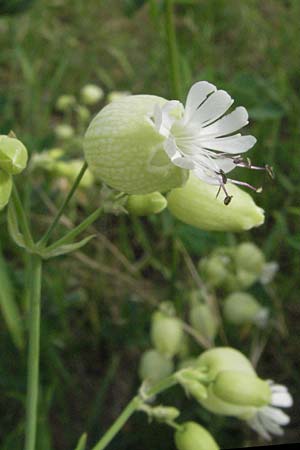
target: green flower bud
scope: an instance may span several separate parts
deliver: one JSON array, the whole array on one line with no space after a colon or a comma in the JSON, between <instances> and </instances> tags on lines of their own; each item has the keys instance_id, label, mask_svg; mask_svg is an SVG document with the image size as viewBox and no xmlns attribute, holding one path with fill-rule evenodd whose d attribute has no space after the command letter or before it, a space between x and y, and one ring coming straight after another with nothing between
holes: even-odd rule
<instances>
[{"instance_id":1,"label":"green flower bud","mask_svg":"<svg viewBox=\"0 0 300 450\"><path fill-rule=\"evenodd\" d=\"M264 220L264 211L256 205L250 195L231 183L228 187L229 194L233 196L229 205L225 205L221 197L216 197L217 191L217 187L206 183L198 179L191 173L188 181L184 187L172 190L167 197L169 210L174 216L183 222L199 228L203 230L218 231L244 231L263 224Z\"/></svg>"},{"instance_id":2,"label":"green flower bud","mask_svg":"<svg viewBox=\"0 0 300 450\"><path fill-rule=\"evenodd\" d=\"M67 124L60 124L55 127L55 134L57 137L58 138L62 140L67 140L73 137L74 135L74 131L73 127Z\"/></svg>"},{"instance_id":3,"label":"green flower bud","mask_svg":"<svg viewBox=\"0 0 300 450\"><path fill-rule=\"evenodd\" d=\"M256 376L247 373L236 371L223 371L218 374L213 384L212 388L215 395L224 401L235 405L259 407L269 405L271 398L271 390L268 382L262 380Z\"/></svg>"},{"instance_id":4,"label":"green flower bud","mask_svg":"<svg viewBox=\"0 0 300 450\"><path fill-rule=\"evenodd\" d=\"M203 352L198 358L198 366L207 368L209 374L211 378L215 378L219 372L228 370L239 371L255 375L255 372L250 362L247 357L237 350L233 348L229 347L216 347Z\"/></svg>"},{"instance_id":5,"label":"green flower bud","mask_svg":"<svg viewBox=\"0 0 300 450\"><path fill-rule=\"evenodd\" d=\"M235 257L236 267L241 270L247 271L252 273L260 275L262 271L265 264L265 258L262 252L257 246L250 242L246 242L241 244L236 248Z\"/></svg>"},{"instance_id":6,"label":"green flower bud","mask_svg":"<svg viewBox=\"0 0 300 450\"><path fill-rule=\"evenodd\" d=\"M177 450L219 450L219 446L209 432L205 428L194 422L187 422L183 424L181 429L176 431L175 436L175 442Z\"/></svg>"},{"instance_id":7,"label":"green flower bud","mask_svg":"<svg viewBox=\"0 0 300 450\"><path fill-rule=\"evenodd\" d=\"M16 138L4 135L0 135L0 169L6 172L11 175L18 174L24 170L26 166L27 162L28 156L26 148L23 143Z\"/></svg>"},{"instance_id":8,"label":"green flower bud","mask_svg":"<svg viewBox=\"0 0 300 450\"><path fill-rule=\"evenodd\" d=\"M237 325L242 325L252 323L256 323L257 319L259 322L263 317L261 316L267 316L267 310L261 306L253 296L247 293L243 292L234 292L225 298L223 308L223 313L226 320L230 323Z\"/></svg>"},{"instance_id":9,"label":"green flower bud","mask_svg":"<svg viewBox=\"0 0 300 450\"><path fill-rule=\"evenodd\" d=\"M216 287L221 286L225 280L228 275L228 271L227 267L228 263L228 257L220 255L214 255L204 259L200 261L199 265L199 269L209 284Z\"/></svg>"},{"instance_id":10,"label":"green flower bud","mask_svg":"<svg viewBox=\"0 0 300 450\"><path fill-rule=\"evenodd\" d=\"M170 160L163 147L164 138L157 132L150 119L156 104L162 105L167 101L161 97L146 95L132 95L106 105L92 121L86 133L83 144L86 159L93 174L115 189L131 194L146 194L156 191L163 192L182 185L186 180L188 172L175 166Z\"/></svg>"},{"instance_id":11,"label":"green flower bud","mask_svg":"<svg viewBox=\"0 0 300 450\"><path fill-rule=\"evenodd\" d=\"M135 215L139 216L143 216L151 214L155 214L159 213L166 208L167 204L167 200L161 193L157 192L152 193L143 195L129 195L125 207L129 213Z\"/></svg>"},{"instance_id":12,"label":"green flower bud","mask_svg":"<svg viewBox=\"0 0 300 450\"><path fill-rule=\"evenodd\" d=\"M162 422L175 421L173 420L177 419L180 414L180 412L177 408L173 407L160 405L155 407L151 408L151 417L155 418L157 421Z\"/></svg>"},{"instance_id":13,"label":"green flower bud","mask_svg":"<svg viewBox=\"0 0 300 450\"><path fill-rule=\"evenodd\" d=\"M87 122L89 119L91 115L89 109L84 106L80 105L78 105L76 109L78 116L82 122Z\"/></svg>"},{"instance_id":14,"label":"green flower bud","mask_svg":"<svg viewBox=\"0 0 300 450\"><path fill-rule=\"evenodd\" d=\"M174 367L172 360L167 358L156 350L150 349L143 354L140 361L139 368L139 375L141 380L148 380L155 383L164 378L172 374Z\"/></svg>"},{"instance_id":15,"label":"green flower bud","mask_svg":"<svg viewBox=\"0 0 300 450\"><path fill-rule=\"evenodd\" d=\"M70 95L63 95L59 97L56 103L56 108L58 111L65 112L69 110L76 104L76 100L74 96Z\"/></svg>"},{"instance_id":16,"label":"green flower bud","mask_svg":"<svg viewBox=\"0 0 300 450\"><path fill-rule=\"evenodd\" d=\"M209 308L206 304L202 304L198 303L200 304L193 305L190 310L189 315L189 319L192 326L195 329L202 335L208 339L208 340L213 341L216 335L218 328L218 323L216 319Z\"/></svg>"},{"instance_id":17,"label":"green flower bud","mask_svg":"<svg viewBox=\"0 0 300 450\"><path fill-rule=\"evenodd\" d=\"M0 171L0 210L2 210L7 204L9 200L11 194L12 188L12 176L1 170Z\"/></svg>"},{"instance_id":18,"label":"green flower bud","mask_svg":"<svg viewBox=\"0 0 300 450\"><path fill-rule=\"evenodd\" d=\"M83 103L87 105L93 105L97 103L102 99L104 94L102 89L98 86L93 84L86 84L81 90L81 98Z\"/></svg>"},{"instance_id":19,"label":"green flower bud","mask_svg":"<svg viewBox=\"0 0 300 450\"><path fill-rule=\"evenodd\" d=\"M152 342L155 347L160 353L164 354L168 357L172 357L177 354L180 350L182 340L184 334L183 330L182 323L178 318L174 317L170 317L159 311L157 311L152 315L151 332L151 338Z\"/></svg>"},{"instance_id":20,"label":"green flower bud","mask_svg":"<svg viewBox=\"0 0 300 450\"><path fill-rule=\"evenodd\" d=\"M71 160L69 161L57 161L53 163L52 169L54 173L58 176L66 177L72 184L77 177L84 163L80 160ZM94 178L90 171L86 170L80 182L79 186L83 188L88 188L92 186L94 182Z\"/></svg>"},{"instance_id":21,"label":"green flower bud","mask_svg":"<svg viewBox=\"0 0 300 450\"><path fill-rule=\"evenodd\" d=\"M258 278L257 274L241 269L236 271L236 286L239 286L239 288L246 289L253 285L258 279Z\"/></svg>"},{"instance_id":22,"label":"green flower bud","mask_svg":"<svg viewBox=\"0 0 300 450\"><path fill-rule=\"evenodd\" d=\"M117 101L127 96L131 95L131 92L127 91L113 91L108 94L107 99L108 103L110 103L114 101Z\"/></svg>"},{"instance_id":23,"label":"green flower bud","mask_svg":"<svg viewBox=\"0 0 300 450\"><path fill-rule=\"evenodd\" d=\"M180 362L178 366L178 370L189 368L196 368L198 363L198 359L196 358L191 358L193 357L184 359L181 361Z\"/></svg>"}]
</instances>

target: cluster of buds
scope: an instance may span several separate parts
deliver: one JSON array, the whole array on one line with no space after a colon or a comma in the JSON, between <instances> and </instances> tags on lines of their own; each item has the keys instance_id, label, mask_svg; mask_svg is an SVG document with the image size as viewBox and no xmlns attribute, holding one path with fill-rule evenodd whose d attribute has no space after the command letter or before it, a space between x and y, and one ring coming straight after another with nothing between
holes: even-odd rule
<instances>
[{"instance_id":1,"label":"cluster of buds","mask_svg":"<svg viewBox=\"0 0 300 450\"><path fill-rule=\"evenodd\" d=\"M258 282L262 284L266 284L272 281L278 267L276 262L267 262L263 253L256 245L250 242L245 242L236 246L228 247L224 247L217 249L209 256L203 259L199 263L199 270L204 279L210 287L217 289L220 295L224 296L224 290L227 294L223 302L223 312L225 320L230 323L237 325L241 325L254 323L259 326L264 326L268 318L269 312L253 295L245 291Z\"/></svg>"},{"instance_id":2,"label":"cluster of buds","mask_svg":"<svg viewBox=\"0 0 300 450\"><path fill-rule=\"evenodd\" d=\"M0 210L4 208L8 202L11 194L13 181L12 182L12 177L20 173L25 169L27 162L28 157L26 148L22 142L20 141L12 133L9 135L0 135Z\"/></svg>"}]
</instances>

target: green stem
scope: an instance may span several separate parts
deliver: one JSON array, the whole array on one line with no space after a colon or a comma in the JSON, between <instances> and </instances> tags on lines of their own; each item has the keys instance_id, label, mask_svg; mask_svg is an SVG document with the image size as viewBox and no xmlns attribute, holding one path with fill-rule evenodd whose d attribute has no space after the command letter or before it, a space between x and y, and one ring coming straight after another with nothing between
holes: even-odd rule
<instances>
[{"instance_id":1,"label":"green stem","mask_svg":"<svg viewBox=\"0 0 300 450\"><path fill-rule=\"evenodd\" d=\"M141 399L136 395L129 403L118 418L108 430L98 443L91 450L103 450L111 441L120 430L133 413L137 410L138 407L141 403Z\"/></svg>"},{"instance_id":2,"label":"green stem","mask_svg":"<svg viewBox=\"0 0 300 450\"><path fill-rule=\"evenodd\" d=\"M29 349L28 354L27 383L26 416L25 439L25 443L24 450L35 450L36 437L37 421L38 396L39 374L39 358L40 336L40 310L41 288L42 262L41 258L33 254L32 261L30 283L30 304L29 327Z\"/></svg>"},{"instance_id":3,"label":"green stem","mask_svg":"<svg viewBox=\"0 0 300 450\"><path fill-rule=\"evenodd\" d=\"M39 244L41 246L45 245L48 241L53 231L56 227L64 211L69 203L75 192L88 167L87 163L85 161L71 188L67 196L58 211L53 221L49 227L45 234L40 241Z\"/></svg>"},{"instance_id":4,"label":"green stem","mask_svg":"<svg viewBox=\"0 0 300 450\"><path fill-rule=\"evenodd\" d=\"M166 39L170 70L171 93L174 98L181 100L181 93L180 70L180 66L178 49L176 39L176 33L174 19L174 10L173 12L174 4L174 0L165 0L164 11L164 16L166 32Z\"/></svg>"},{"instance_id":5,"label":"green stem","mask_svg":"<svg viewBox=\"0 0 300 450\"><path fill-rule=\"evenodd\" d=\"M21 229L23 233L27 244L29 245L33 244L33 241L28 221L19 196L17 188L15 184L13 184L12 199L16 212L20 225Z\"/></svg>"},{"instance_id":6,"label":"green stem","mask_svg":"<svg viewBox=\"0 0 300 450\"><path fill-rule=\"evenodd\" d=\"M91 450L103 450L111 441L121 429L126 422L131 416L140 406L144 402L142 396L135 396L128 404L125 408L121 414L100 440ZM146 397L149 398L160 393L165 390L177 384L177 380L172 376L171 376L164 379L157 383L145 393Z\"/></svg>"},{"instance_id":7,"label":"green stem","mask_svg":"<svg viewBox=\"0 0 300 450\"><path fill-rule=\"evenodd\" d=\"M63 237L48 247L47 248L49 251L53 250L62 245L69 243L93 223L97 220L103 211L103 207L100 207L96 210L89 216L79 225L72 230Z\"/></svg>"}]
</instances>

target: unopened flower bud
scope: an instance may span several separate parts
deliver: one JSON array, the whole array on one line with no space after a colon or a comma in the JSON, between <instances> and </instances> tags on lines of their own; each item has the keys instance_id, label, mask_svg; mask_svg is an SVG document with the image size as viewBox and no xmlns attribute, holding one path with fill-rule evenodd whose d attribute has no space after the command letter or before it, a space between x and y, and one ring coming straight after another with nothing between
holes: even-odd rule
<instances>
[{"instance_id":1,"label":"unopened flower bud","mask_svg":"<svg viewBox=\"0 0 300 450\"><path fill-rule=\"evenodd\" d=\"M213 255L200 261L199 266L200 273L201 272L208 283L213 286L218 287L222 285L228 275L228 271L227 267L228 259L226 256L218 255Z\"/></svg>"},{"instance_id":2,"label":"unopened flower bud","mask_svg":"<svg viewBox=\"0 0 300 450\"><path fill-rule=\"evenodd\" d=\"M73 137L74 135L74 131L73 127L67 124L60 124L55 127L55 134L57 137L58 138L62 140L67 140Z\"/></svg>"},{"instance_id":3,"label":"unopened flower bud","mask_svg":"<svg viewBox=\"0 0 300 450\"><path fill-rule=\"evenodd\" d=\"M205 428L198 424L194 422L187 422L181 425L183 426L175 432L175 442L177 450L219 450L219 447L212 436Z\"/></svg>"},{"instance_id":4,"label":"unopened flower bud","mask_svg":"<svg viewBox=\"0 0 300 450\"><path fill-rule=\"evenodd\" d=\"M131 214L139 216L145 216L151 214L155 214L159 213L166 208L167 204L167 200L161 193L157 192L153 192L153 193L141 195L129 195L127 202L125 206L127 211Z\"/></svg>"},{"instance_id":5,"label":"unopened flower bud","mask_svg":"<svg viewBox=\"0 0 300 450\"><path fill-rule=\"evenodd\" d=\"M174 368L173 362L160 353L154 349L150 349L143 353L140 361L139 368L139 375L141 380L148 380L153 383L154 383L168 376L173 372Z\"/></svg>"},{"instance_id":6,"label":"unopened flower bud","mask_svg":"<svg viewBox=\"0 0 300 450\"><path fill-rule=\"evenodd\" d=\"M234 287L238 287L241 289L246 289L253 285L258 279L258 275L252 272L247 271L242 269L236 271L236 286Z\"/></svg>"},{"instance_id":7,"label":"unopened flower bud","mask_svg":"<svg viewBox=\"0 0 300 450\"><path fill-rule=\"evenodd\" d=\"M2 210L7 204L9 200L11 194L12 188L12 176L5 172L0 169L0 210Z\"/></svg>"},{"instance_id":8,"label":"unopened flower bud","mask_svg":"<svg viewBox=\"0 0 300 450\"><path fill-rule=\"evenodd\" d=\"M74 160L76 159L68 161L56 161L53 165L52 169L54 173L58 176L66 177L72 184L77 177L84 163L80 160ZM83 188L87 188L91 187L94 182L94 178L90 171L86 170L80 182L79 186Z\"/></svg>"},{"instance_id":9,"label":"unopened flower bud","mask_svg":"<svg viewBox=\"0 0 300 450\"><path fill-rule=\"evenodd\" d=\"M151 408L151 416L157 420L157 421L162 422L175 421L173 420L177 419L180 414L180 412L177 408L173 407L160 405L155 407Z\"/></svg>"},{"instance_id":10,"label":"unopened flower bud","mask_svg":"<svg viewBox=\"0 0 300 450\"><path fill-rule=\"evenodd\" d=\"M157 311L152 315L151 330L151 338L152 342L155 347L160 353L164 354L168 357L172 357L176 355L180 350L182 340L184 334L181 320L175 317L170 317L159 311Z\"/></svg>"},{"instance_id":11,"label":"unopened flower bud","mask_svg":"<svg viewBox=\"0 0 300 450\"><path fill-rule=\"evenodd\" d=\"M191 173L188 181L184 187L173 189L167 196L169 211L177 218L183 222L199 228L203 230L218 231L244 231L263 224L264 220L264 213L262 209L257 206L249 194L234 185L228 187L229 194L233 196L229 205L225 205L221 197L216 197L217 191L217 187L200 180Z\"/></svg>"},{"instance_id":12,"label":"unopened flower bud","mask_svg":"<svg viewBox=\"0 0 300 450\"><path fill-rule=\"evenodd\" d=\"M215 348L207 350L201 354L198 358L198 366L206 368L211 378L214 378L219 372L227 370L243 371L243 372L251 374L256 374L250 362L247 357L237 350L233 348L229 347L215 347Z\"/></svg>"},{"instance_id":13,"label":"unopened flower bud","mask_svg":"<svg viewBox=\"0 0 300 450\"><path fill-rule=\"evenodd\" d=\"M87 122L89 119L91 115L89 109L82 105L78 105L76 109L78 116L82 122Z\"/></svg>"},{"instance_id":14,"label":"unopened flower bud","mask_svg":"<svg viewBox=\"0 0 300 450\"><path fill-rule=\"evenodd\" d=\"M0 135L0 169L6 172L7 174L12 175L18 174L24 170L26 166L28 157L27 150L22 142L16 138L5 135Z\"/></svg>"},{"instance_id":15,"label":"unopened flower bud","mask_svg":"<svg viewBox=\"0 0 300 450\"><path fill-rule=\"evenodd\" d=\"M234 405L259 407L268 405L271 398L271 390L268 382L262 380L255 375L237 371L223 371L218 374L212 386L212 389L215 395L224 401Z\"/></svg>"},{"instance_id":16,"label":"unopened flower bud","mask_svg":"<svg viewBox=\"0 0 300 450\"><path fill-rule=\"evenodd\" d=\"M83 103L87 105L93 105L97 103L102 99L104 94L102 89L98 86L93 84L86 84L81 90L81 98Z\"/></svg>"},{"instance_id":17,"label":"unopened flower bud","mask_svg":"<svg viewBox=\"0 0 300 450\"><path fill-rule=\"evenodd\" d=\"M58 111L65 112L72 108L76 103L76 100L74 96L70 95L61 95L58 99L56 103L56 108Z\"/></svg>"},{"instance_id":18,"label":"unopened flower bud","mask_svg":"<svg viewBox=\"0 0 300 450\"><path fill-rule=\"evenodd\" d=\"M265 259L264 255L260 249L254 244L250 242L246 242L239 245L236 249L235 256L235 260L237 268L255 274L261 274L263 267L265 263Z\"/></svg>"},{"instance_id":19,"label":"unopened flower bud","mask_svg":"<svg viewBox=\"0 0 300 450\"><path fill-rule=\"evenodd\" d=\"M218 327L218 323L215 317L212 313L208 305L199 303L193 305L190 310L189 315L189 319L192 327L209 340L213 341L216 335Z\"/></svg>"},{"instance_id":20,"label":"unopened flower bud","mask_svg":"<svg viewBox=\"0 0 300 450\"><path fill-rule=\"evenodd\" d=\"M110 103L114 101L117 101L127 96L131 95L131 92L127 91L112 91L108 94L107 99L108 103Z\"/></svg>"},{"instance_id":21,"label":"unopened flower bud","mask_svg":"<svg viewBox=\"0 0 300 450\"><path fill-rule=\"evenodd\" d=\"M264 315L266 319L269 311L260 305L260 303L251 295L247 293L243 292L234 292L225 298L223 308L223 313L226 320L230 323L237 325L242 325L252 323L256 323L260 324Z\"/></svg>"},{"instance_id":22,"label":"unopened flower bud","mask_svg":"<svg viewBox=\"0 0 300 450\"><path fill-rule=\"evenodd\" d=\"M85 136L83 145L86 159L93 174L110 186L120 191L130 194L147 194L155 191L165 192L175 187L181 186L186 180L188 172L175 166L170 160L163 147L164 138L159 134L150 118L154 111L155 105L162 105L167 101L160 97L148 95L131 95L106 105L91 122Z\"/></svg>"}]
</instances>

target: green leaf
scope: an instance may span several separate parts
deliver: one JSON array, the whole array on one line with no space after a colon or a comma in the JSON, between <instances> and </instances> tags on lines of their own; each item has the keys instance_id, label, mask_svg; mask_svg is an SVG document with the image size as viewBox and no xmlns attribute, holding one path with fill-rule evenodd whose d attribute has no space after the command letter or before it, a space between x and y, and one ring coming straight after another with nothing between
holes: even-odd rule
<instances>
[{"instance_id":1,"label":"green leaf","mask_svg":"<svg viewBox=\"0 0 300 450\"><path fill-rule=\"evenodd\" d=\"M53 245L51 251L46 248L44 250L40 250L36 249L36 253L37 253L44 259L49 259L58 256L64 255L72 252L78 250L87 244L91 239L95 237L95 235L91 235L78 242L69 244L62 245L55 248L53 248Z\"/></svg>"},{"instance_id":2,"label":"green leaf","mask_svg":"<svg viewBox=\"0 0 300 450\"><path fill-rule=\"evenodd\" d=\"M80 438L76 447L75 450L85 450L86 447L87 435L85 432Z\"/></svg>"},{"instance_id":3,"label":"green leaf","mask_svg":"<svg viewBox=\"0 0 300 450\"><path fill-rule=\"evenodd\" d=\"M21 349L24 345L23 334L23 328L21 319L21 315L17 304L14 295L13 287L7 271L6 264L2 256L1 249L0 247L0 307L5 321L10 332L12 338L17 348Z\"/></svg>"},{"instance_id":4,"label":"green leaf","mask_svg":"<svg viewBox=\"0 0 300 450\"><path fill-rule=\"evenodd\" d=\"M16 244L17 245L22 248L26 248L25 238L24 237L22 233L20 232L15 208L13 202L10 202L8 206L7 216L8 226L9 233L11 237Z\"/></svg>"}]
</instances>

